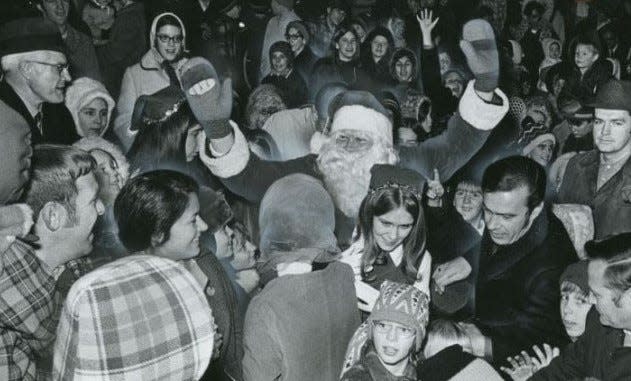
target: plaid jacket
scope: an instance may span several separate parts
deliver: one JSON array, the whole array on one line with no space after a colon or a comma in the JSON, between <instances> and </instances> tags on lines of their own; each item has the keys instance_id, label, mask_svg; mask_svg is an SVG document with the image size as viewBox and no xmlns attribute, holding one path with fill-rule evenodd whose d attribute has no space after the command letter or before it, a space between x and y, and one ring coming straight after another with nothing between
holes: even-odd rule
<instances>
[{"instance_id":1,"label":"plaid jacket","mask_svg":"<svg viewBox=\"0 0 631 381\"><path fill-rule=\"evenodd\" d=\"M202 290L193 276L180 265L170 260L151 256L136 255L121 259L103 266L82 277L71 287L62 311L55 344L53 367L53 380L198 380L208 365L212 354L214 330L213 318Z\"/></svg>"},{"instance_id":2,"label":"plaid jacket","mask_svg":"<svg viewBox=\"0 0 631 381\"><path fill-rule=\"evenodd\" d=\"M36 376L36 363L38 356L54 342L56 328L55 309L56 304L54 299L55 281L46 265L39 260L29 245L16 240L5 252L0 255L1 266L0 281L0 380L12 381L16 380L33 380Z\"/></svg>"}]
</instances>

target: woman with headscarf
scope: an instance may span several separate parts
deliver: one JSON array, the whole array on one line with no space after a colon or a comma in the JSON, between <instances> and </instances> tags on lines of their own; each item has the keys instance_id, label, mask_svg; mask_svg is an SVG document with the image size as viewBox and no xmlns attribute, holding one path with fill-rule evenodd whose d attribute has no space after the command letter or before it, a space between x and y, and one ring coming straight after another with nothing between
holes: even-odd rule
<instances>
[{"instance_id":1,"label":"woman with headscarf","mask_svg":"<svg viewBox=\"0 0 631 381\"><path fill-rule=\"evenodd\" d=\"M117 106L117 116L114 123L114 130L127 150L131 146L136 134L130 129L134 105L137 99L142 95L152 94L170 85L180 87L180 69L187 60L185 56L187 52L186 45L186 31L183 23L178 16L172 13L164 13L157 16L153 21L150 32L150 49L138 63L128 68L123 77L120 95Z\"/></svg>"}]
</instances>

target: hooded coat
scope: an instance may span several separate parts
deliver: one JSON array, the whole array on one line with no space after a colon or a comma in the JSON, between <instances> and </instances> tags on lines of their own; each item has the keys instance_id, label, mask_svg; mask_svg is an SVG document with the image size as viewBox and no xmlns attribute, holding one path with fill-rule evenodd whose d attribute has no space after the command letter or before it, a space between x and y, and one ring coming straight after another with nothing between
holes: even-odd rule
<instances>
[{"instance_id":1,"label":"hooded coat","mask_svg":"<svg viewBox=\"0 0 631 381\"><path fill-rule=\"evenodd\" d=\"M169 76L163 67L164 59L155 47L156 31L156 27L159 20L164 16L169 15L175 17L180 24L183 40L186 41L186 32L185 25L177 15L168 12L158 15L152 22L150 33L150 48L145 54L140 61L126 70L122 80L120 95L117 105L117 114L114 124L114 131L122 142L126 149L130 148L137 132L130 131L133 110L136 100L142 95L150 95L169 86L170 82ZM176 74L179 80L181 68L187 60L183 55L174 65ZM185 41L182 44L182 52L187 53Z\"/></svg>"}]
</instances>

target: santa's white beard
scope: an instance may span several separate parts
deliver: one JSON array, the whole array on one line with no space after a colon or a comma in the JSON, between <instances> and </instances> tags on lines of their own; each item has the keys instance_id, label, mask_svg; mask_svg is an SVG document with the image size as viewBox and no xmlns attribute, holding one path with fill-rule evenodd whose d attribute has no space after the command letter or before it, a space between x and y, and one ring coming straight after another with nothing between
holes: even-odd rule
<instances>
[{"instance_id":1,"label":"santa's white beard","mask_svg":"<svg viewBox=\"0 0 631 381\"><path fill-rule=\"evenodd\" d=\"M370 170L374 164L395 164L388 159L395 156L389 154L391 149L382 144L376 143L367 151L349 152L336 146L335 139L331 140L323 145L317 160L318 168L322 174L325 185L337 208L347 216L357 219L361 203L368 192L371 177Z\"/></svg>"}]
</instances>

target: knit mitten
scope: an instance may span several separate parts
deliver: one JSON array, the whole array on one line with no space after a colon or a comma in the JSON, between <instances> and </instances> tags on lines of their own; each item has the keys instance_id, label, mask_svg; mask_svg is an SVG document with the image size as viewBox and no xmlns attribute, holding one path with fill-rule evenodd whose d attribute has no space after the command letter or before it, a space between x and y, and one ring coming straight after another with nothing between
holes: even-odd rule
<instances>
[{"instance_id":1,"label":"knit mitten","mask_svg":"<svg viewBox=\"0 0 631 381\"><path fill-rule=\"evenodd\" d=\"M219 139L228 136L232 130L229 120L232 109L232 94L231 79L225 79L222 85L215 69L210 62L200 57L195 57L188 60L182 67L180 80L190 106L196 118L203 128L206 134L209 139Z\"/></svg>"},{"instance_id":2,"label":"knit mitten","mask_svg":"<svg viewBox=\"0 0 631 381\"><path fill-rule=\"evenodd\" d=\"M468 65L475 77L474 89L483 92L492 92L498 87L499 73L499 61L497 48L493 29L487 21L480 19L475 19L466 23L463 28L463 36L460 42L460 46L466 57Z\"/></svg>"}]
</instances>

